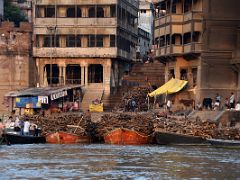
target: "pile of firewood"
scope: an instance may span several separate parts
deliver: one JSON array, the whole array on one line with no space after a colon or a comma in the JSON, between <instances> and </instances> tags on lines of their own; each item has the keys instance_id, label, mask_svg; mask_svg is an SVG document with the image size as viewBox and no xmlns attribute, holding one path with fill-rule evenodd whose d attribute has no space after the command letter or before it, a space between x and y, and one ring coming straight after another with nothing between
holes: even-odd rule
<instances>
[{"instance_id":1,"label":"pile of firewood","mask_svg":"<svg viewBox=\"0 0 240 180\"><path fill-rule=\"evenodd\" d=\"M135 111L147 111L148 109L147 103L146 100L147 95L150 91L149 88L145 87L133 87L133 89L132 89L123 95L121 102L119 103L117 108L126 111L132 111L130 110L128 102L131 100L135 100L136 104L136 108Z\"/></svg>"},{"instance_id":2,"label":"pile of firewood","mask_svg":"<svg viewBox=\"0 0 240 180\"><path fill-rule=\"evenodd\" d=\"M189 135L198 136L205 138L229 139L231 139L240 140L240 130L236 128L218 128L218 125L214 122L207 121L203 122L194 120L190 120L186 118L178 118L180 119L173 118L159 117L155 119L154 124L155 131L171 132L173 133Z\"/></svg>"},{"instance_id":3,"label":"pile of firewood","mask_svg":"<svg viewBox=\"0 0 240 180\"><path fill-rule=\"evenodd\" d=\"M41 130L42 135L47 135L45 134L61 131L72 133L74 133L78 135L91 135L91 133L95 131L95 127L93 123L91 122L91 118L85 114L75 113L76 114L72 113L71 114L68 113L64 114L58 114L45 117L38 115L29 116L25 116L24 119L28 119L32 123L36 124Z\"/></svg>"},{"instance_id":4,"label":"pile of firewood","mask_svg":"<svg viewBox=\"0 0 240 180\"><path fill-rule=\"evenodd\" d=\"M149 135L153 133L153 120L154 116L152 114L148 113L134 114L136 113L120 113L118 114L114 113L111 113L103 115L101 121L96 124L97 128L97 132L99 137L103 137L104 135L105 134L117 128L124 128L132 130L134 130L145 135Z\"/></svg>"}]
</instances>

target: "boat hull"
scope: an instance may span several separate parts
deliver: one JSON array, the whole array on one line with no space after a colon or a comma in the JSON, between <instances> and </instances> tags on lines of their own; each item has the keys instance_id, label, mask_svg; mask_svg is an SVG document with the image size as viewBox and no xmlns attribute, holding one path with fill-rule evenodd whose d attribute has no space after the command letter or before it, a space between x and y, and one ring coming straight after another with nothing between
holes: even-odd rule
<instances>
[{"instance_id":1,"label":"boat hull","mask_svg":"<svg viewBox=\"0 0 240 180\"><path fill-rule=\"evenodd\" d=\"M22 135L6 133L4 135L3 133L4 142L8 144L34 144L45 143L46 141L45 137L41 136L34 136Z\"/></svg>"},{"instance_id":2,"label":"boat hull","mask_svg":"<svg viewBox=\"0 0 240 180\"><path fill-rule=\"evenodd\" d=\"M207 142L215 147L219 147L232 148L240 148L240 141L238 140L231 140L215 139L207 139Z\"/></svg>"},{"instance_id":3,"label":"boat hull","mask_svg":"<svg viewBox=\"0 0 240 180\"><path fill-rule=\"evenodd\" d=\"M189 135L185 135L173 133L165 132L155 132L155 139L157 144L164 145L172 144L173 145L195 145L206 144L206 140L204 138L200 137L193 136Z\"/></svg>"},{"instance_id":4,"label":"boat hull","mask_svg":"<svg viewBox=\"0 0 240 180\"><path fill-rule=\"evenodd\" d=\"M80 136L75 134L63 132L55 132L57 133L53 133L46 135L46 141L47 143L56 144L67 144L84 143L90 143L91 141L91 139L89 137L85 136Z\"/></svg>"},{"instance_id":5,"label":"boat hull","mask_svg":"<svg viewBox=\"0 0 240 180\"><path fill-rule=\"evenodd\" d=\"M127 129L118 128L108 133L104 136L104 142L108 144L126 145L134 145L149 144L151 140L151 137L149 136L143 135L135 131Z\"/></svg>"}]
</instances>

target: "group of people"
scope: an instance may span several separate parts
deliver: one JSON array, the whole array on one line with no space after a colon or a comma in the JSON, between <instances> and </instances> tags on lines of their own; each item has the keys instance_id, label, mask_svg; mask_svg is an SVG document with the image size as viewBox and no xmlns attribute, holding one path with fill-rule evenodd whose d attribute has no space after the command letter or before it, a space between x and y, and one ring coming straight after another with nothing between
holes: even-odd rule
<instances>
[{"instance_id":1,"label":"group of people","mask_svg":"<svg viewBox=\"0 0 240 180\"><path fill-rule=\"evenodd\" d=\"M217 110L225 108L225 109L229 109L236 110L240 111L240 102L238 101L236 102L234 93L232 92L229 98L226 98L224 104L222 104L222 97L217 93L215 97L214 101L210 98L205 98L204 97L202 105L201 103L197 103L196 105L196 109L201 110L203 108L213 110Z\"/></svg>"},{"instance_id":2,"label":"group of people","mask_svg":"<svg viewBox=\"0 0 240 180\"><path fill-rule=\"evenodd\" d=\"M14 132L20 135L29 135L38 136L39 134L39 129L36 124L30 123L27 119L24 121L17 116L14 118L11 116L9 116L9 118L2 122L4 131L9 132Z\"/></svg>"}]
</instances>

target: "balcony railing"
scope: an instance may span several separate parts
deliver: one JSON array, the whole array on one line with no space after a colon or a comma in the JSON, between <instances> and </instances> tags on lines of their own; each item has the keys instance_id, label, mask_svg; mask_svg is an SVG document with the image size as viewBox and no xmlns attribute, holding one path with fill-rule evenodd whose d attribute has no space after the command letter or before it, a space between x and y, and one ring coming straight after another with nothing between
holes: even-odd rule
<instances>
[{"instance_id":1,"label":"balcony railing","mask_svg":"<svg viewBox=\"0 0 240 180\"><path fill-rule=\"evenodd\" d=\"M183 17L184 22L194 20L202 20L203 18L203 13L199 11L194 11L192 12L188 12L184 14L184 19Z\"/></svg>"},{"instance_id":2,"label":"balcony railing","mask_svg":"<svg viewBox=\"0 0 240 180\"><path fill-rule=\"evenodd\" d=\"M159 56L163 56L176 54L193 53L200 53L202 50L202 43L188 43L190 44L182 45L174 45L174 44L162 47L161 47L158 49L156 49L156 54L157 58Z\"/></svg>"}]
</instances>

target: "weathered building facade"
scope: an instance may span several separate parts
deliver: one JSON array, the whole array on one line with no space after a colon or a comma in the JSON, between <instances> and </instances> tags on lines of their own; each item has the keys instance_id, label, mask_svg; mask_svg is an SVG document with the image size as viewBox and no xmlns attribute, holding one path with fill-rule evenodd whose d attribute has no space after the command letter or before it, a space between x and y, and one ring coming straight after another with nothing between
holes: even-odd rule
<instances>
[{"instance_id":1,"label":"weathered building facade","mask_svg":"<svg viewBox=\"0 0 240 180\"><path fill-rule=\"evenodd\" d=\"M217 92L223 97L229 97L232 91L240 96L240 90L239 55L239 42L240 13L239 9L240 5L240 1L236 0L229 1L221 0L159 0L155 2L156 14L155 27L156 58L165 64L165 82L172 77L188 80L188 90L182 98L191 98L201 102L204 97L214 98Z\"/></svg>"},{"instance_id":2,"label":"weathered building facade","mask_svg":"<svg viewBox=\"0 0 240 180\"><path fill-rule=\"evenodd\" d=\"M31 57L32 47L31 49L32 26L28 23L21 23L19 28L15 28L13 22L2 22L0 26L0 85L0 112L7 111L6 105L12 106L4 102L4 95L10 91L22 89L34 86L35 80L34 74L36 73L35 64Z\"/></svg>"},{"instance_id":3,"label":"weathered building facade","mask_svg":"<svg viewBox=\"0 0 240 180\"><path fill-rule=\"evenodd\" d=\"M34 1L33 9L34 39L35 43L33 49L33 55L36 60L36 64L38 69L39 86L46 86L46 83L52 86L56 86L72 84L80 84L88 89L99 89L103 91L105 95L109 94L112 87L118 86L127 64L137 57L135 47L137 43L137 29L138 3L134 0L104 0L100 1L96 0L91 1L79 0L42 0L40 1Z\"/></svg>"}]
</instances>

